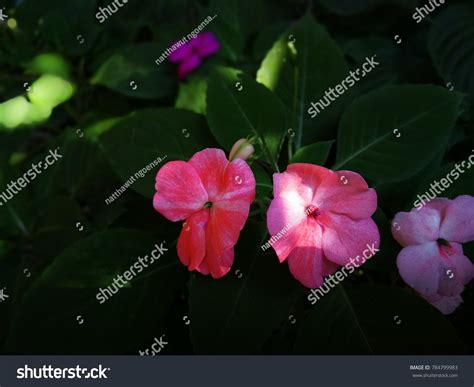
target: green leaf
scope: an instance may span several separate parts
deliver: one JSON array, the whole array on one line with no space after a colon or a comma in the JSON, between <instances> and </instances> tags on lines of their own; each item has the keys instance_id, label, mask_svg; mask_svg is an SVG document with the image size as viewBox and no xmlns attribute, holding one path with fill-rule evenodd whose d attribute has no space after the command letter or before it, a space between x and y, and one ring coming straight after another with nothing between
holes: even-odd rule
<instances>
[{"instance_id":1,"label":"green leaf","mask_svg":"<svg viewBox=\"0 0 474 387\"><path fill-rule=\"evenodd\" d=\"M222 146L229 151L235 142L239 139L254 136L258 137L260 148L256 153L263 152L267 160L271 163L275 170L278 170L277 164L278 156L286 129L283 108L277 98L267 89L256 82L249 76L236 70L223 68L215 72L209 83L207 93L207 115L211 131Z\"/></svg>"},{"instance_id":2,"label":"green leaf","mask_svg":"<svg viewBox=\"0 0 474 387\"><path fill-rule=\"evenodd\" d=\"M309 163L322 166L326 161L334 141L328 141L324 142L320 142L300 148L293 156L290 163Z\"/></svg>"},{"instance_id":3,"label":"green leaf","mask_svg":"<svg viewBox=\"0 0 474 387\"><path fill-rule=\"evenodd\" d=\"M54 75L48 74L44 74L30 86L26 83L28 92L27 93L29 101L23 96L12 98L0 104L0 130L3 126L8 129L13 129L19 126L33 124L48 119L52 112L52 109L66 101L72 97L75 91L75 86L70 82Z\"/></svg>"},{"instance_id":4,"label":"green leaf","mask_svg":"<svg viewBox=\"0 0 474 387\"><path fill-rule=\"evenodd\" d=\"M391 224L382 210L379 207L373 217L373 219L376 223L380 233L381 244L380 247L380 251L363 264L361 268L363 270L373 270L385 272L391 272L398 275L398 270L396 266L396 258L400 250L400 245L393 239L391 231Z\"/></svg>"},{"instance_id":5,"label":"green leaf","mask_svg":"<svg viewBox=\"0 0 474 387\"><path fill-rule=\"evenodd\" d=\"M434 159L422 169L408 179L401 181L375 184L372 186L377 192L378 205L388 210L393 214L402 210L411 210L413 207L413 196L417 189L421 181L425 181L426 177L431 175L433 170L436 170L440 166L445 153L443 149L438 155L434 155Z\"/></svg>"},{"instance_id":6,"label":"green leaf","mask_svg":"<svg viewBox=\"0 0 474 387\"><path fill-rule=\"evenodd\" d=\"M82 238L87 234L90 228L78 204L70 198L58 196L50 196L43 202L35 221L33 232L34 253L48 258L55 257L60 253L68 246ZM86 229L82 232L78 232L78 222Z\"/></svg>"},{"instance_id":7,"label":"green leaf","mask_svg":"<svg viewBox=\"0 0 474 387\"><path fill-rule=\"evenodd\" d=\"M19 126L33 124L48 119L52 112L52 109L71 98L75 92L75 85L68 81L55 75L49 74L44 74L30 85L26 82L23 86L27 87L27 93L29 101L23 96L12 98L0 104L0 130L3 126L8 129L13 129Z\"/></svg>"},{"instance_id":8,"label":"green leaf","mask_svg":"<svg viewBox=\"0 0 474 387\"><path fill-rule=\"evenodd\" d=\"M49 353L76 354L91 354L124 353L133 349L144 340L152 340L160 329L172 303L184 281L183 272L169 242L162 246L169 249L152 265L148 259L148 267L141 266L143 270L140 274L135 270L136 276L107 300L101 304L96 296L100 289L111 285L115 276L122 274L138 261L138 257L143 257L150 254L156 244L160 245L163 240L160 236L147 234L130 230L110 230L84 239L69 248L40 274L22 300L16 299L19 307L12 325L12 333L6 346L16 352L33 353L44 353L46 347ZM84 323L79 324L81 317Z\"/></svg>"},{"instance_id":9,"label":"green leaf","mask_svg":"<svg viewBox=\"0 0 474 387\"><path fill-rule=\"evenodd\" d=\"M205 78L197 77L191 77L188 81L184 83L180 83L179 90L175 106L177 108L189 110L195 112L199 114L205 114L206 110L206 101L207 81Z\"/></svg>"},{"instance_id":10,"label":"green leaf","mask_svg":"<svg viewBox=\"0 0 474 387\"><path fill-rule=\"evenodd\" d=\"M110 169L104 160L102 152L98 145L88 140L85 135L83 137L79 137L75 130L70 130L61 135L54 144L53 149L59 147L58 153L62 156L45 174L39 177L35 184L35 190L36 194L41 200L45 200L52 195L59 192L65 192L74 197L83 192L89 197L93 185L94 186L99 182L110 182ZM45 156L41 155L35 162Z\"/></svg>"},{"instance_id":11,"label":"green leaf","mask_svg":"<svg viewBox=\"0 0 474 387\"><path fill-rule=\"evenodd\" d=\"M97 0L71 0L67 1L59 0L44 0L39 7L38 2L34 0L25 0L18 8L18 22L22 29L30 30L30 34L36 36L39 30L47 41L51 42L57 47L59 52L64 52L73 55L84 55L93 45L100 30L100 25L95 17L97 10Z\"/></svg>"},{"instance_id":12,"label":"green leaf","mask_svg":"<svg viewBox=\"0 0 474 387\"><path fill-rule=\"evenodd\" d=\"M273 188L272 181L271 177L267 171L255 162L251 164L252 171L254 175L256 182L256 196L258 199L262 199L270 197L272 193Z\"/></svg>"},{"instance_id":13,"label":"green leaf","mask_svg":"<svg viewBox=\"0 0 474 387\"><path fill-rule=\"evenodd\" d=\"M442 10L431 25L428 41L428 46L431 57L439 73L449 88L453 88L470 94L471 100L474 96L474 77L472 71L474 64L474 9L471 4L454 4Z\"/></svg>"},{"instance_id":14,"label":"green leaf","mask_svg":"<svg viewBox=\"0 0 474 387\"><path fill-rule=\"evenodd\" d=\"M301 20L290 28L273 46L263 61L257 73L257 81L274 91L283 102L287 110L289 125L295 132L294 142L297 149L306 144L330 137L330 131L337 120L350 95L350 91L346 91L344 95L339 98L314 118L308 113L311 103L317 101L324 96L326 90L337 85L349 75L349 69L341 51L323 27L315 21L310 14L306 14Z\"/></svg>"},{"instance_id":15,"label":"green leaf","mask_svg":"<svg viewBox=\"0 0 474 387\"><path fill-rule=\"evenodd\" d=\"M416 0L360 0L356 2L349 0L321 0L321 3L326 7L332 12L339 15L347 16L369 11L377 7L389 5L395 5L411 10L415 8L416 4Z\"/></svg>"},{"instance_id":16,"label":"green leaf","mask_svg":"<svg viewBox=\"0 0 474 387\"><path fill-rule=\"evenodd\" d=\"M345 54L349 61L354 63L354 67L356 66L360 68L366 60L376 54L377 61L383 65L378 66L370 72L370 76L365 77L358 83L354 93L358 96L384 86L403 83L404 74L409 73L408 64L404 65L406 62L405 52L400 50L398 46L393 44L393 39L370 36L371 37L357 38L351 39L345 42L343 48Z\"/></svg>"},{"instance_id":17,"label":"green leaf","mask_svg":"<svg viewBox=\"0 0 474 387\"><path fill-rule=\"evenodd\" d=\"M445 317L427 302L421 298L401 289L376 286L367 286L347 287L339 284L322 297L311 308L307 318L301 324L295 344L295 353L300 354L339 354L349 355L376 354L383 355L459 354L464 353L466 349L457 336L454 329Z\"/></svg>"},{"instance_id":18,"label":"green leaf","mask_svg":"<svg viewBox=\"0 0 474 387\"><path fill-rule=\"evenodd\" d=\"M33 83L29 92L28 90L28 97L32 104L38 106L43 107L47 109L51 109L66 101L71 98L75 91L75 86L71 83L57 76L49 74L45 74Z\"/></svg>"},{"instance_id":19,"label":"green leaf","mask_svg":"<svg viewBox=\"0 0 474 387\"><path fill-rule=\"evenodd\" d=\"M117 125L124 117L114 117L95 122L87 127L83 131L86 139L92 142L97 142L101 134L105 133L115 125ZM76 135L81 136L81 131L76 131Z\"/></svg>"},{"instance_id":20,"label":"green leaf","mask_svg":"<svg viewBox=\"0 0 474 387\"><path fill-rule=\"evenodd\" d=\"M133 177L134 181L130 188L149 198L153 197L156 173L165 162L175 160L188 160L193 154L206 148L215 146L214 141L208 130L203 116L185 110L175 109L147 109L136 112L125 118L102 134L100 141L104 148L106 154L116 172L126 182ZM159 158L164 159L157 165L150 165ZM149 170L145 169L149 165Z\"/></svg>"},{"instance_id":21,"label":"green leaf","mask_svg":"<svg viewBox=\"0 0 474 387\"><path fill-rule=\"evenodd\" d=\"M50 74L64 79L68 79L70 75L70 66L63 57L57 54L53 53L45 53L37 56L27 65L25 73L28 74L33 74L37 75Z\"/></svg>"},{"instance_id":22,"label":"green leaf","mask_svg":"<svg viewBox=\"0 0 474 387\"><path fill-rule=\"evenodd\" d=\"M3 237L6 237L10 235L21 235L24 237L30 237L31 222L37 209L34 201L34 197L27 191L22 191L10 201L0 206L0 227Z\"/></svg>"},{"instance_id":23,"label":"green leaf","mask_svg":"<svg viewBox=\"0 0 474 387\"><path fill-rule=\"evenodd\" d=\"M243 52L245 38L261 26L264 13L263 5L261 0L211 0L209 8L205 9L205 16L218 16L210 22L208 28L215 33L221 45L219 54L232 61L235 61L241 57Z\"/></svg>"},{"instance_id":24,"label":"green leaf","mask_svg":"<svg viewBox=\"0 0 474 387\"><path fill-rule=\"evenodd\" d=\"M52 108L44 105L35 105L31 103L23 96L19 96L10 99L0 104L0 131L10 131L24 125L29 125L46 120L52 114Z\"/></svg>"},{"instance_id":25,"label":"green leaf","mask_svg":"<svg viewBox=\"0 0 474 387\"><path fill-rule=\"evenodd\" d=\"M158 65L154 62L163 52L163 46L153 43L141 43L121 49L106 60L98 69L92 79L91 83L105 86L110 89L134 98L157 98L165 96L170 93L175 83L173 75L166 72L166 66L162 65Z\"/></svg>"},{"instance_id":26,"label":"green leaf","mask_svg":"<svg viewBox=\"0 0 474 387\"><path fill-rule=\"evenodd\" d=\"M253 45L253 54L254 58L258 60L262 60L275 43L282 35L288 28L288 22L280 22L275 24L272 24L265 28L260 30L256 37L255 41Z\"/></svg>"},{"instance_id":27,"label":"green leaf","mask_svg":"<svg viewBox=\"0 0 474 387\"><path fill-rule=\"evenodd\" d=\"M266 242L262 237L267 235L264 231L264 225L249 224L244 231L236 251L235 262L231 270L224 278L217 280L197 274L192 276L189 286L189 305L191 325L191 337L196 353L201 354L251 354L258 350L271 335L288 317L295 302L299 285L289 273L287 265L280 264L274 254L262 253L260 245Z\"/></svg>"},{"instance_id":28,"label":"green leaf","mask_svg":"<svg viewBox=\"0 0 474 387\"><path fill-rule=\"evenodd\" d=\"M346 110L341 120L338 136L338 147L336 164L332 169L349 169L360 173L367 178L386 182L403 180L415 174L428 164L444 148L459 113L459 109L462 98L462 94L450 92L440 87L426 85L420 86L407 85L384 87L357 99Z\"/></svg>"}]
</instances>

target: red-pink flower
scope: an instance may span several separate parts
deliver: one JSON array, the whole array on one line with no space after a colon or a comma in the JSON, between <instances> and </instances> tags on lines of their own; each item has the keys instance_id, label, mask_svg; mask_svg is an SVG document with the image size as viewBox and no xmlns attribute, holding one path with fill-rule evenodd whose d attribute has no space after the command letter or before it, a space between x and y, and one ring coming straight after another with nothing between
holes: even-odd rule
<instances>
[{"instance_id":1,"label":"red-pink flower","mask_svg":"<svg viewBox=\"0 0 474 387\"><path fill-rule=\"evenodd\" d=\"M461 294L466 284L471 281L474 276L474 266L463 253L462 243L474 240L474 197L465 195L452 200L441 198L434 199L419 210L414 209L410 212L401 212L397 213L392 224L392 233L395 239L404 247L397 257L397 266L404 281L444 314L451 314L462 302Z\"/></svg>"},{"instance_id":2,"label":"red-pink flower","mask_svg":"<svg viewBox=\"0 0 474 387\"><path fill-rule=\"evenodd\" d=\"M172 46L180 45L177 49L170 54L169 60L174 63L180 63L178 70L178 75L179 79L184 79L202 63L202 59L213 54L219 50L220 46L219 42L212 32L203 32L196 36L196 37L185 43L176 43Z\"/></svg>"},{"instance_id":3,"label":"red-pink flower","mask_svg":"<svg viewBox=\"0 0 474 387\"><path fill-rule=\"evenodd\" d=\"M324 276L334 273L340 265L348 264L351 258L361 254L370 244L378 248L380 241L379 229L371 218L377 207L376 194L359 174L349 171L332 171L322 167L310 164L291 164L284 173L273 174L274 186L274 198L268 211L267 220L268 229L272 237L272 244L281 262L288 259L289 268L294 277L307 287L316 288L322 285Z\"/></svg>"},{"instance_id":4,"label":"red-pink flower","mask_svg":"<svg viewBox=\"0 0 474 387\"><path fill-rule=\"evenodd\" d=\"M203 274L210 274L214 278L220 278L230 270L234 257L234 246L248 217L250 205L254 199L256 183L252 171L245 161L239 159L229 162L221 149L206 149L195 154L188 162L180 161L169 162L160 169L156 177L156 193L154 197L154 208L172 222L185 220L177 245L179 260L191 270L196 270Z\"/></svg>"}]
</instances>

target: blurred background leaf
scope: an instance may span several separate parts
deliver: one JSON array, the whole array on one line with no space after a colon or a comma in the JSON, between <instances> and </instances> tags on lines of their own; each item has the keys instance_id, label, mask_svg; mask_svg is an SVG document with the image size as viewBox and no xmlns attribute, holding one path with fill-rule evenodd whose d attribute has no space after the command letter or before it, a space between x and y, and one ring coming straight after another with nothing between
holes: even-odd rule
<instances>
[{"instance_id":1,"label":"blurred background leaf","mask_svg":"<svg viewBox=\"0 0 474 387\"><path fill-rule=\"evenodd\" d=\"M458 93L452 93L439 87L431 86L410 86L406 85L381 88L355 100L345 112L341 120L338 136L338 148L335 169L348 169L356 171L368 178L380 181L397 181L406 179L422 169L444 147L459 114L462 95Z\"/></svg>"},{"instance_id":2,"label":"blurred background leaf","mask_svg":"<svg viewBox=\"0 0 474 387\"><path fill-rule=\"evenodd\" d=\"M297 149L316 140L327 139L332 137L329 131L336 122L351 92L349 91L332 104L330 109L324 110L313 119L308 112L312 102L317 101L324 96L324 92L330 87L334 87L349 75L349 69L341 51L323 27L315 21L311 14L306 14L301 20L286 31L273 46L263 61L257 73L257 80L276 93L283 102L287 111L288 128L292 128L295 134L293 141Z\"/></svg>"},{"instance_id":3,"label":"blurred background leaf","mask_svg":"<svg viewBox=\"0 0 474 387\"><path fill-rule=\"evenodd\" d=\"M207 147L212 147L213 140L206 125L204 117L193 112L176 109L148 109L133 113L128 117L113 126L100 137L100 142L104 148L106 154L114 169L124 182L133 176L137 180L131 185L132 189L149 198L153 196L156 173L164 163L174 160L187 160L195 153ZM159 158L165 160L152 168L153 172L147 171L144 177L134 175ZM110 190L110 195L116 190Z\"/></svg>"},{"instance_id":4,"label":"blurred background leaf","mask_svg":"<svg viewBox=\"0 0 474 387\"><path fill-rule=\"evenodd\" d=\"M429 52L434 64L447 86L455 90L469 94L471 102L474 94L474 76L471 71L474 65L474 54L472 50L474 43L474 9L472 4L453 4L452 6L442 9L434 19L429 33L428 42Z\"/></svg>"},{"instance_id":5,"label":"blurred background leaf","mask_svg":"<svg viewBox=\"0 0 474 387\"><path fill-rule=\"evenodd\" d=\"M41 273L22 300L17 300L17 309L12 327L12 333L6 346L7 351L41 354L47 349L49 353L61 354L122 353L135 349L141 342L148 341L160 332L160 325L174 299L178 294L178 289L184 285L183 280L184 269L179 265L175 254L169 242L164 246L170 249L160 259L101 305L96 297L99 289L111 285L115 276L121 274L137 261L138 257L150 253L156 243L160 245L162 241L153 236L131 230L115 230L96 234L74 244Z\"/></svg>"},{"instance_id":6,"label":"blurred background leaf","mask_svg":"<svg viewBox=\"0 0 474 387\"><path fill-rule=\"evenodd\" d=\"M215 72L209 83L207 93L207 117L211 131L222 146L229 151L238 139L256 137L259 145L258 153L263 153L263 157L271 164L274 170L278 170L277 163L278 157L286 131L285 122L285 117L281 103L270 91L245 74L229 68L222 68Z\"/></svg>"},{"instance_id":7,"label":"blurred background leaf","mask_svg":"<svg viewBox=\"0 0 474 387\"><path fill-rule=\"evenodd\" d=\"M236 259L231 271L228 275L219 280L194 274L189 282L189 303L191 324L191 338L197 354L254 354L271 335L288 317L296 300L299 286L292 278L286 266L280 264L275 256L262 252L261 245L267 242L267 236L264 225L249 223L243 231L236 250Z\"/></svg>"},{"instance_id":8,"label":"blurred background leaf","mask_svg":"<svg viewBox=\"0 0 474 387\"><path fill-rule=\"evenodd\" d=\"M299 354L317 353L337 355L346 354L382 354L415 355L435 353L442 354L464 354L466 349L447 320L433 307L424 300L402 289L372 286L368 287L361 286L351 287L339 284L334 288L330 288L329 292L312 306L305 321L301 324L295 344L294 353Z\"/></svg>"},{"instance_id":9,"label":"blurred background leaf","mask_svg":"<svg viewBox=\"0 0 474 387\"><path fill-rule=\"evenodd\" d=\"M115 53L101 65L91 80L92 84L97 84L102 85L131 97L140 98L155 98L162 97L168 94L175 85L171 76L165 71L166 67L156 65L155 60L163 53L163 46L151 43L142 43L131 47L123 48L118 52Z\"/></svg>"}]
</instances>

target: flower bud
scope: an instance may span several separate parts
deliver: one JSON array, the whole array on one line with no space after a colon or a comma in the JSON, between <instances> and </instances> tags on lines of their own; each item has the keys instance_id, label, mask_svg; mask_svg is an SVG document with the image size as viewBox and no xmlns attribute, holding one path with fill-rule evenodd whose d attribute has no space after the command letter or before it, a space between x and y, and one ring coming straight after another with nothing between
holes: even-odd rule
<instances>
[{"instance_id":1,"label":"flower bud","mask_svg":"<svg viewBox=\"0 0 474 387\"><path fill-rule=\"evenodd\" d=\"M254 148L252 144L246 139L239 139L233 146L230 152L229 158L229 162L239 158L243 160L247 160L254 152Z\"/></svg>"}]
</instances>

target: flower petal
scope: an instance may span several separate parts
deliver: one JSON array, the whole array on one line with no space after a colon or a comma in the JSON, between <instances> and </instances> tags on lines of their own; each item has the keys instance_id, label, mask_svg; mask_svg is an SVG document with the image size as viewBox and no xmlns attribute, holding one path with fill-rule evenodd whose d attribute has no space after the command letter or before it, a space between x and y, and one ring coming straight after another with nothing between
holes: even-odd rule
<instances>
[{"instance_id":1,"label":"flower petal","mask_svg":"<svg viewBox=\"0 0 474 387\"><path fill-rule=\"evenodd\" d=\"M200 266L206 254L206 236L205 232L209 217L209 210L202 210L190 216L183 225L183 227L177 245L177 250L180 261L186 266L188 266L189 271L195 270L196 268Z\"/></svg>"},{"instance_id":2,"label":"flower petal","mask_svg":"<svg viewBox=\"0 0 474 387\"><path fill-rule=\"evenodd\" d=\"M350 261L351 257L362 256L365 251L367 259L377 252L380 242L380 236L377 225L371 218L360 220L355 220L345 215L340 215L328 213L321 217L321 222L323 225L323 247L324 255L331 261L340 265L347 265Z\"/></svg>"},{"instance_id":3,"label":"flower petal","mask_svg":"<svg viewBox=\"0 0 474 387\"><path fill-rule=\"evenodd\" d=\"M331 179L333 172L323 167L305 163L293 163L295 164L290 164L285 172L281 174L274 174L274 197L282 197L308 207L313 203L314 196L317 188L321 186L326 179Z\"/></svg>"},{"instance_id":4,"label":"flower petal","mask_svg":"<svg viewBox=\"0 0 474 387\"><path fill-rule=\"evenodd\" d=\"M463 253L463 249L461 244L450 242L450 248L445 247L441 245L441 250L446 252L447 260L446 264L455 268L456 274L454 274L460 282L464 285L468 284L474 277L474 264Z\"/></svg>"},{"instance_id":5,"label":"flower petal","mask_svg":"<svg viewBox=\"0 0 474 387\"><path fill-rule=\"evenodd\" d=\"M363 219L371 217L376 210L377 206L377 195L374 189L370 189L364 179L357 173L350 171L338 171L332 173L331 177L324 180L322 184L316 190L314 201L314 205L324 210L330 211L334 213L346 215L356 220Z\"/></svg>"},{"instance_id":6,"label":"flower petal","mask_svg":"<svg viewBox=\"0 0 474 387\"><path fill-rule=\"evenodd\" d=\"M221 192L222 188L222 180L226 169L229 163L224 152L220 149L212 148L207 148L193 155L193 157L188 162L197 172L209 196L209 201L214 202Z\"/></svg>"},{"instance_id":7,"label":"flower petal","mask_svg":"<svg viewBox=\"0 0 474 387\"><path fill-rule=\"evenodd\" d=\"M209 275L209 270L208 266L206 262L206 259L204 259L201 263L196 269L198 272L204 275Z\"/></svg>"},{"instance_id":8,"label":"flower petal","mask_svg":"<svg viewBox=\"0 0 474 387\"><path fill-rule=\"evenodd\" d=\"M473 272L474 265L469 260L463 253L462 247L460 244L451 242L449 246L440 246L438 243L438 248L442 257L440 266L438 294L442 296L451 297L460 294L464 291L464 285L471 281Z\"/></svg>"},{"instance_id":9,"label":"flower petal","mask_svg":"<svg viewBox=\"0 0 474 387\"><path fill-rule=\"evenodd\" d=\"M292 274L300 283L309 288L319 288L323 283L324 280L323 275L334 268L330 265L324 265L325 261L321 247L322 230L320 225L314 222L311 227L303 227L298 244L292 251L288 258L289 269Z\"/></svg>"},{"instance_id":10,"label":"flower petal","mask_svg":"<svg viewBox=\"0 0 474 387\"><path fill-rule=\"evenodd\" d=\"M392 223L392 235L402 246L417 245L429 242L436 241L439 237L439 233L441 221L441 215L439 211L428 207L424 207L420 210L413 209L409 212L400 212L396 214Z\"/></svg>"},{"instance_id":11,"label":"flower petal","mask_svg":"<svg viewBox=\"0 0 474 387\"><path fill-rule=\"evenodd\" d=\"M201 64L201 60L200 57L194 54L192 54L182 61L178 69L178 77L180 80L184 80L188 75L190 73L196 69Z\"/></svg>"},{"instance_id":12,"label":"flower petal","mask_svg":"<svg viewBox=\"0 0 474 387\"><path fill-rule=\"evenodd\" d=\"M244 160L236 159L228 164L224 171L223 177L221 181L220 193L213 199L217 201L226 200L239 200L248 202L249 204L255 199L256 183L252 170Z\"/></svg>"},{"instance_id":13,"label":"flower petal","mask_svg":"<svg viewBox=\"0 0 474 387\"><path fill-rule=\"evenodd\" d=\"M182 43L181 41L176 41L171 47L171 48L176 47L174 51L172 51L168 58L169 58L170 62L175 63L181 62L183 61L190 56L193 55L193 43L191 42Z\"/></svg>"},{"instance_id":14,"label":"flower petal","mask_svg":"<svg viewBox=\"0 0 474 387\"><path fill-rule=\"evenodd\" d=\"M156 193L153 200L154 208L168 219L172 221L176 221L183 220L195 212L200 211L208 200L207 193L196 170L187 163L182 161L173 161L165 164L159 171L156 177Z\"/></svg>"},{"instance_id":15,"label":"flower petal","mask_svg":"<svg viewBox=\"0 0 474 387\"><path fill-rule=\"evenodd\" d=\"M440 213L441 219L445 218L444 217L446 206L447 208L448 204L452 201L446 198L436 198L431 200L424 206L436 210Z\"/></svg>"},{"instance_id":16,"label":"flower petal","mask_svg":"<svg viewBox=\"0 0 474 387\"><path fill-rule=\"evenodd\" d=\"M304 207L310 204L313 194L311 188L301 184L301 178L297 175L284 172L285 173L273 173L273 192L274 198L282 198L287 200L288 202L296 204Z\"/></svg>"},{"instance_id":17,"label":"flower petal","mask_svg":"<svg viewBox=\"0 0 474 387\"><path fill-rule=\"evenodd\" d=\"M208 269L212 277L215 279L221 278L229 272L234 260L234 249L232 248L222 252L216 252L209 250L205 260Z\"/></svg>"},{"instance_id":18,"label":"flower petal","mask_svg":"<svg viewBox=\"0 0 474 387\"><path fill-rule=\"evenodd\" d=\"M298 242L300 233L304 232L306 226L306 219L305 208L299 204L282 197L276 197L271 203L267 213L267 226L271 237L270 242L275 251L281 263L286 259Z\"/></svg>"},{"instance_id":19,"label":"flower petal","mask_svg":"<svg viewBox=\"0 0 474 387\"><path fill-rule=\"evenodd\" d=\"M323 273L322 271L323 277L325 277L335 273L341 266L329 260L325 257L323 255L323 261L322 265Z\"/></svg>"},{"instance_id":20,"label":"flower petal","mask_svg":"<svg viewBox=\"0 0 474 387\"><path fill-rule=\"evenodd\" d=\"M195 43L195 47L197 51L201 57L205 57L213 54L220 49L220 44L215 35L211 32L203 32L198 35L196 39L194 39Z\"/></svg>"},{"instance_id":21,"label":"flower petal","mask_svg":"<svg viewBox=\"0 0 474 387\"><path fill-rule=\"evenodd\" d=\"M452 314L463 301L461 296L459 295L448 297L437 295L427 297L423 297L445 315Z\"/></svg>"},{"instance_id":22,"label":"flower petal","mask_svg":"<svg viewBox=\"0 0 474 387\"><path fill-rule=\"evenodd\" d=\"M451 201L445 210L445 215L441 225L440 233L440 237L448 241L453 242L465 243L474 240L474 197L467 195L462 195Z\"/></svg>"},{"instance_id":23,"label":"flower petal","mask_svg":"<svg viewBox=\"0 0 474 387\"><path fill-rule=\"evenodd\" d=\"M207 252L211 251L215 255L219 255L219 253L230 249L234 247L238 240L240 233L244 226L249 214L250 203L247 201L230 200L232 201L220 201L214 204L210 209L210 218L206 232L207 242Z\"/></svg>"},{"instance_id":24,"label":"flower petal","mask_svg":"<svg viewBox=\"0 0 474 387\"><path fill-rule=\"evenodd\" d=\"M349 171L342 171L334 172L326 168L310 164L301 163L289 164L286 171L282 174L274 174L275 197L280 196L307 206L311 204L320 209L350 216L354 219L363 219L372 216L376 209L377 205L377 199L375 190L369 189L366 182L359 174Z\"/></svg>"},{"instance_id":25,"label":"flower petal","mask_svg":"<svg viewBox=\"0 0 474 387\"><path fill-rule=\"evenodd\" d=\"M438 294L443 296L447 296L449 297L461 294L464 289L464 285L462 280L461 275L452 263L443 261L439 268L439 275Z\"/></svg>"},{"instance_id":26,"label":"flower petal","mask_svg":"<svg viewBox=\"0 0 474 387\"><path fill-rule=\"evenodd\" d=\"M441 258L437 242L428 242L420 245L408 246L401 250L397 258L397 266L401 276L408 285L424 296L430 296L437 294L439 285Z\"/></svg>"}]
</instances>

